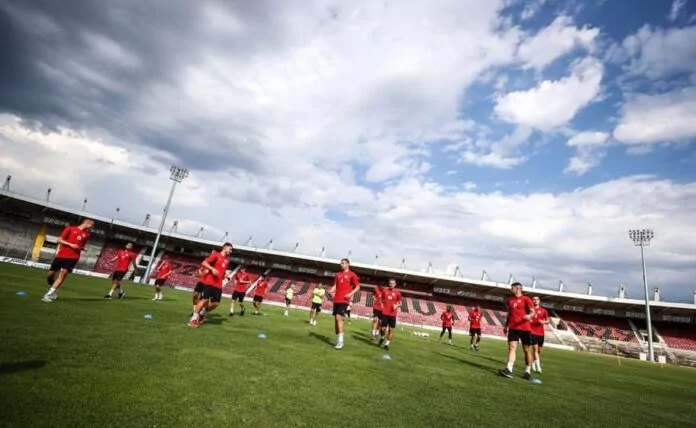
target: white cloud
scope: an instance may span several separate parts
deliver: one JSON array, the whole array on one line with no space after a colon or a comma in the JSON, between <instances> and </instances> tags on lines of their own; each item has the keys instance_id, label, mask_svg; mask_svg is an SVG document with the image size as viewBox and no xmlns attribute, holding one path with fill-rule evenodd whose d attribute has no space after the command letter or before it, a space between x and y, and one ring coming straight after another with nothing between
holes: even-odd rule
<instances>
[{"instance_id":1,"label":"white cloud","mask_svg":"<svg viewBox=\"0 0 696 428\"><path fill-rule=\"evenodd\" d=\"M672 4L668 18L671 21L675 21L678 17L680 13L683 9L686 3L686 0L674 0Z\"/></svg>"},{"instance_id":2,"label":"white cloud","mask_svg":"<svg viewBox=\"0 0 696 428\"><path fill-rule=\"evenodd\" d=\"M599 165L605 154L603 147L609 138L609 134L604 132L582 132L573 136L567 141L567 146L576 148L576 155L572 157L564 170L564 173L572 173L579 176L583 175L591 169Z\"/></svg>"},{"instance_id":3,"label":"white cloud","mask_svg":"<svg viewBox=\"0 0 696 428\"><path fill-rule=\"evenodd\" d=\"M627 67L630 74L635 75L644 75L651 79L663 79L681 72L696 72L696 45L692 40L696 40L696 26L666 29L655 28L645 25L635 33L625 38L622 44L623 51L618 57L623 60L626 56L630 61Z\"/></svg>"},{"instance_id":4,"label":"white cloud","mask_svg":"<svg viewBox=\"0 0 696 428\"><path fill-rule=\"evenodd\" d=\"M657 95L639 95L625 103L621 110L621 118L613 133L613 137L618 141L627 144L649 144L661 142L672 142L696 138L696 87L687 88Z\"/></svg>"},{"instance_id":5,"label":"white cloud","mask_svg":"<svg viewBox=\"0 0 696 428\"><path fill-rule=\"evenodd\" d=\"M568 142L568 146L575 147L582 147L602 145L608 140L610 134L603 132L582 132L577 134L570 138Z\"/></svg>"},{"instance_id":6,"label":"white cloud","mask_svg":"<svg viewBox=\"0 0 696 428\"><path fill-rule=\"evenodd\" d=\"M463 141L456 145L451 147L449 151L455 151L458 155L457 159L459 163L463 163L507 169L521 164L526 161L526 156L522 155L520 149L529 143L529 140L532 134L532 129L525 126L518 126L512 133L507 135L496 141L490 141L486 139L472 139Z\"/></svg>"},{"instance_id":7,"label":"white cloud","mask_svg":"<svg viewBox=\"0 0 696 428\"><path fill-rule=\"evenodd\" d=\"M563 56L572 52L580 47L591 54L594 50L594 43L601 32L596 28L591 28L587 26L580 28L574 27L572 18L563 15L558 17L547 27L543 28L534 36L524 41L518 48L517 56L524 64L524 68L532 68L541 70Z\"/></svg>"},{"instance_id":8,"label":"white cloud","mask_svg":"<svg viewBox=\"0 0 696 428\"><path fill-rule=\"evenodd\" d=\"M533 1L528 1L525 6L520 16L521 20L527 20L533 18L541 9L546 2L546 0L537 0Z\"/></svg>"},{"instance_id":9,"label":"white cloud","mask_svg":"<svg viewBox=\"0 0 696 428\"><path fill-rule=\"evenodd\" d=\"M545 132L566 124L573 119L578 112L598 97L600 92L603 73L603 65L594 58L588 57L576 63L572 68L570 76L554 81L545 80L534 88L524 91L517 91L508 93L498 99L494 111L502 119L508 122L530 126Z\"/></svg>"}]
</instances>

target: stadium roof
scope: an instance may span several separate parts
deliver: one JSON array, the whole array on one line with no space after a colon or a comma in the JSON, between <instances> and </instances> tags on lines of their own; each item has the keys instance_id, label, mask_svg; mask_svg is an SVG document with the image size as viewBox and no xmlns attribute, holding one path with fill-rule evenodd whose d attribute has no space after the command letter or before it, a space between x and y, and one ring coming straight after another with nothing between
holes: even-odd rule
<instances>
[{"instance_id":1,"label":"stadium roof","mask_svg":"<svg viewBox=\"0 0 696 428\"><path fill-rule=\"evenodd\" d=\"M352 261L351 266L358 274L369 275L382 278L393 277L413 283L426 284L433 287L432 294L436 294L478 299L491 299L496 300L509 295L509 283L470 279L455 276L421 272L407 269L389 267ZM602 296L526 287L527 294L541 296L544 302L569 306L580 306L600 309L621 310L639 313L644 310L644 300ZM87 216L100 223L106 224L114 228L154 235L158 232L155 228L138 225L65 207L43 200L5 190L0 190L0 203L11 199L17 203L40 208L41 212L51 211L74 216ZM243 255L272 263L286 264L328 271L335 271L339 260L329 258L235 244L235 251ZM654 314L662 314L692 316L696 315L696 304L680 303L650 300ZM202 248L218 245L222 242L175 233L164 230L161 235L170 243L179 243Z\"/></svg>"}]
</instances>

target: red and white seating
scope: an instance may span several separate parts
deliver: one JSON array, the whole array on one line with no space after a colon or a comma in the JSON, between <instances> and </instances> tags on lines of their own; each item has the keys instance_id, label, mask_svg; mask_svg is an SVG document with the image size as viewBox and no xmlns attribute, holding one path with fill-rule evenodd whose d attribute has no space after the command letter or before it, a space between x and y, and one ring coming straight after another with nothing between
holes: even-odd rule
<instances>
[{"instance_id":1,"label":"red and white seating","mask_svg":"<svg viewBox=\"0 0 696 428\"><path fill-rule=\"evenodd\" d=\"M638 340L628 324L627 320L618 318L594 316L585 314L567 312L560 315L563 320L566 324L576 335L590 338L626 342L639 343Z\"/></svg>"},{"instance_id":2,"label":"red and white seating","mask_svg":"<svg viewBox=\"0 0 696 428\"><path fill-rule=\"evenodd\" d=\"M684 324L670 324L660 323L655 326L665 343L671 348L679 349L683 350L696 351L696 333L692 325Z\"/></svg>"}]
</instances>

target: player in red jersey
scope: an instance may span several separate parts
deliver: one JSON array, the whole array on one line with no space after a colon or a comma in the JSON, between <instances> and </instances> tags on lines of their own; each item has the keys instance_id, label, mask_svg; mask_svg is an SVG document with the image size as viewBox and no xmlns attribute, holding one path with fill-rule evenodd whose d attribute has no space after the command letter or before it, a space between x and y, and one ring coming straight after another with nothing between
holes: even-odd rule
<instances>
[{"instance_id":1,"label":"player in red jersey","mask_svg":"<svg viewBox=\"0 0 696 428\"><path fill-rule=\"evenodd\" d=\"M219 252L212 252L201 264L207 271L201 279L203 286L203 291L193 313L188 325L194 327L198 327L203 321L207 313L213 310L219 305L222 295L222 283L226 276L226 272L230 262L229 256L233 249L232 243L224 243Z\"/></svg>"},{"instance_id":2,"label":"player in red jersey","mask_svg":"<svg viewBox=\"0 0 696 428\"><path fill-rule=\"evenodd\" d=\"M379 342L379 346L383 346L385 350L389 350L389 345L393 339L396 322L397 312L401 305L402 301L402 297L400 291L396 289L396 278L389 278L388 289L382 291L382 307L381 330L381 337Z\"/></svg>"},{"instance_id":3,"label":"player in red jersey","mask_svg":"<svg viewBox=\"0 0 696 428\"><path fill-rule=\"evenodd\" d=\"M135 262L137 255L133 250L133 243L127 243L124 250L119 250L114 258L109 261L110 264L116 262L116 265L112 274L112 286L109 292L103 297L106 299L111 299L114 293L118 288L118 293L119 299L123 299L126 293L121 287L121 282L127 273L131 265L136 268Z\"/></svg>"},{"instance_id":4,"label":"player in red jersey","mask_svg":"<svg viewBox=\"0 0 696 428\"><path fill-rule=\"evenodd\" d=\"M253 299L253 305L255 309L254 315L259 315L259 311L262 303L267 291L269 284L266 275L262 274L258 280L255 287Z\"/></svg>"},{"instance_id":5,"label":"player in red jersey","mask_svg":"<svg viewBox=\"0 0 696 428\"><path fill-rule=\"evenodd\" d=\"M510 285L513 296L507 300L508 315L504 329L504 333L508 335L508 363L506 368L499 370L499 374L508 378L513 378L513 368L516 358L517 343L521 342L523 346L526 367L523 379L527 380L531 378L531 364L532 360L531 345L531 327L530 323L535 314L533 301L528 297L522 294L522 283L516 282Z\"/></svg>"},{"instance_id":6,"label":"player in red jersey","mask_svg":"<svg viewBox=\"0 0 696 428\"><path fill-rule=\"evenodd\" d=\"M379 336L380 329L380 325L382 314L382 289L381 285L377 285L373 291L373 310L372 333L372 338L376 340Z\"/></svg>"},{"instance_id":7,"label":"player in red jersey","mask_svg":"<svg viewBox=\"0 0 696 428\"><path fill-rule=\"evenodd\" d=\"M452 330L454 322L454 314L452 306L448 305L445 310L441 315L442 329L438 342L440 344L445 331L448 331L448 339L449 337L448 343L452 346Z\"/></svg>"},{"instance_id":8,"label":"player in red jersey","mask_svg":"<svg viewBox=\"0 0 696 428\"><path fill-rule=\"evenodd\" d=\"M163 300L162 287L166 282L173 272L173 266L166 255L164 255L156 268L156 277L154 286L156 291L155 297L151 300Z\"/></svg>"},{"instance_id":9,"label":"player in red jersey","mask_svg":"<svg viewBox=\"0 0 696 428\"><path fill-rule=\"evenodd\" d=\"M469 336L470 334L470 349L478 351L481 338L481 320L483 316L481 311L480 304L476 303L473 310L469 312L468 320L470 323Z\"/></svg>"},{"instance_id":10,"label":"player in red jersey","mask_svg":"<svg viewBox=\"0 0 696 428\"><path fill-rule=\"evenodd\" d=\"M73 271L90 236L90 232L94 225L94 221L90 219L83 219L79 226L69 226L64 229L57 239L59 246L56 252L55 257L50 267L46 277L46 281L50 287L48 291L41 299L45 302L51 302L57 298L57 291L61 286L69 274Z\"/></svg>"},{"instance_id":11,"label":"player in red jersey","mask_svg":"<svg viewBox=\"0 0 696 428\"><path fill-rule=\"evenodd\" d=\"M200 266L197 271L197 275L199 279L194 288L192 295L192 299L193 307L192 312L189 316L193 316L193 311L195 311L201 295L203 291L205 284L201 281L204 276L208 273L208 269L207 269L202 266ZM212 251L211 255L214 253Z\"/></svg>"},{"instance_id":12,"label":"player in red jersey","mask_svg":"<svg viewBox=\"0 0 696 428\"><path fill-rule=\"evenodd\" d=\"M244 316L245 312L244 300L247 290L251 283L251 279L249 274L244 266L241 266L234 276L235 286L232 294L230 310L229 316L233 318L234 314L235 301L238 302L241 310L239 315Z\"/></svg>"},{"instance_id":13,"label":"player in red jersey","mask_svg":"<svg viewBox=\"0 0 696 428\"><path fill-rule=\"evenodd\" d=\"M531 341L533 349L533 355L534 357L532 367L535 372L541 373L542 371L540 361L540 356L544 343L545 333L544 326L549 323L549 316L548 311L540 306L540 298L536 296L532 298L535 314L531 324Z\"/></svg>"},{"instance_id":14,"label":"player in red jersey","mask_svg":"<svg viewBox=\"0 0 696 428\"><path fill-rule=\"evenodd\" d=\"M357 275L350 270L350 264L349 259L345 258L340 261L341 270L335 276L334 284L329 292L333 297L333 314L335 318L335 332L337 336L337 342L334 349L342 349L344 345L344 329L343 318L349 304L355 293L359 292L360 288L359 281Z\"/></svg>"}]
</instances>

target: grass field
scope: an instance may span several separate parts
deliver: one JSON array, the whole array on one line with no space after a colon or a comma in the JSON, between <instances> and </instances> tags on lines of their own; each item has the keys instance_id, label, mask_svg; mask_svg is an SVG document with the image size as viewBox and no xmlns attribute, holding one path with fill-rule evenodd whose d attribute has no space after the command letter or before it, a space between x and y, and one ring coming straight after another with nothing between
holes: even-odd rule
<instances>
[{"instance_id":1,"label":"grass field","mask_svg":"<svg viewBox=\"0 0 696 428\"><path fill-rule=\"evenodd\" d=\"M546 349L543 384L501 378L494 373L505 364L504 342L485 339L478 354L468 350L465 337L455 337L455 347L413 337L409 328L399 331L390 351L391 360L381 359L384 352L370 341L367 321L354 321L346 335L346 348L337 352L330 344L334 337L330 317L322 316L317 327L308 327L305 312L297 311L284 318L281 308L266 306L267 316L227 317L228 302L198 330L185 326L190 309L189 293L165 290L165 301L153 302L151 288L127 283L128 298L123 301L101 299L108 287L108 280L71 276L54 304L39 301L46 288L42 271L0 264L0 425L18 427L61 426L65 427L108 426L131 427L215 426L300 427L356 426L369 427L424 427L433 426L518 427L681 427L694 426L696 415L696 370L678 367L661 367L642 362L605 357ZM27 291L27 297L17 296L17 291ZM268 338L256 338L262 331Z\"/></svg>"}]
</instances>

